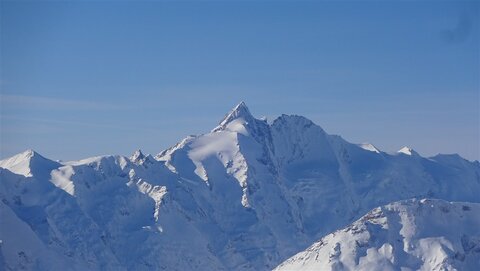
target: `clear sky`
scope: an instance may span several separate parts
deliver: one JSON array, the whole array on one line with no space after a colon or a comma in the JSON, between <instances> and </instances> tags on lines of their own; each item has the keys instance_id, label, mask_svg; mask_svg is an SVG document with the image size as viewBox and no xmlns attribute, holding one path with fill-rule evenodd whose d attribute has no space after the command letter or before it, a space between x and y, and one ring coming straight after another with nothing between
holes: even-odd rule
<instances>
[{"instance_id":1,"label":"clear sky","mask_svg":"<svg viewBox=\"0 0 480 271\"><path fill-rule=\"evenodd\" d=\"M195 2L71 1L1 1L1 81L0 158L31 148L52 159L76 159L105 154L128 155L138 148L154 155L188 135L204 133L215 127L227 111L241 101L245 101L254 115L271 119L282 113L306 116L333 134L339 134L353 143L370 142L384 151L394 152L406 144L425 156L441 153L458 153L471 160L480 158L480 33L480 1L368 1L342 2L288 1L199 1Z\"/></svg>"}]
</instances>

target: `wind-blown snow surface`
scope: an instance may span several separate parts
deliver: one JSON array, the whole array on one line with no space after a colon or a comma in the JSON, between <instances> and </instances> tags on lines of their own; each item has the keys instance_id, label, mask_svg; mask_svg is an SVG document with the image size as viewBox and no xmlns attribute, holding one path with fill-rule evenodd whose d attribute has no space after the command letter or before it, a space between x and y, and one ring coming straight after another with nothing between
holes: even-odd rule
<instances>
[{"instance_id":1,"label":"wind-blown snow surface","mask_svg":"<svg viewBox=\"0 0 480 271\"><path fill-rule=\"evenodd\" d=\"M208 134L188 137L154 157L137 152L129 158L121 156L101 156L78 161L59 163L47 159L33 151L27 151L0 162L1 223L0 228L0 265L13 270L21 269L50 270L67 266L71 269L132 270L160 269L177 270L262 270L274 268L289 257L301 251L323 236L351 223L376 206L408 198L438 198L450 201L480 202L480 166L478 162L470 162L457 155L440 155L425 159L415 152L389 154L369 146L352 144L335 135L330 135L305 117L282 115L270 124L251 115L245 104L241 102Z\"/></svg>"},{"instance_id":2,"label":"wind-blown snow surface","mask_svg":"<svg viewBox=\"0 0 480 271\"><path fill-rule=\"evenodd\" d=\"M480 203L453 203L440 200L424 200L405 200L374 209L357 221L345 228L328 235L280 265L274 270L355 270L361 271L414 270L477 270L480 266Z\"/></svg>"}]
</instances>

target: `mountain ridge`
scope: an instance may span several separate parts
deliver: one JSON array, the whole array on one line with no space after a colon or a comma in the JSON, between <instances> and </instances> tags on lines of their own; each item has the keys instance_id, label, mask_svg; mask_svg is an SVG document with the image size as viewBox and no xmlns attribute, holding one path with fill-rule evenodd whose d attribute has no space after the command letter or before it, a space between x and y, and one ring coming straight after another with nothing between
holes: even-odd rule
<instances>
[{"instance_id":1,"label":"mountain ridge","mask_svg":"<svg viewBox=\"0 0 480 271\"><path fill-rule=\"evenodd\" d=\"M476 270L480 264L480 204L476 203L449 202L432 199L413 199L393 203L373 209L361 218L353 223L324 237L305 250L292 257L278 266L275 270L392 270L404 269L413 270Z\"/></svg>"},{"instance_id":2,"label":"mountain ridge","mask_svg":"<svg viewBox=\"0 0 480 271\"><path fill-rule=\"evenodd\" d=\"M480 165L457 156L437 156L430 158L401 154L389 154L372 148L350 143L339 136L326 133L322 128L306 118L294 115L281 115L271 123L254 118L244 103L240 103L229 112L210 133L187 137L154 157L137 151L130 158L118 155L93 157L82 160L56 163L37 170L43 174L16 174L9 169L24 173L32 169L19 170L12 167L20 164L7 159L0 161L0 197L4 203L19 219L31 227L32 231L61 262L73 261L72 268L109 269L158 269L183 270L187 269L246 270L271 269L325 235L351 223L373 208L395 201L411 198L439 198L450 201L480 202ZM25 258L44 265L39 254L23 251L24 258L6 257L6 266L26 265ZM86 228L95 228L98 234L91 237L76 225L67 212L83 219ZM82 242L78 244L72 241L66 230L74 231ZM0 248L10 252L16 248L5 243ZM30 216L32 208L40 212L40 217ZM68 204L68 210L58 203L60 199ZM105 255L104 261L90 254ZM90 251L85 250L86 243L95 248ZM57 231L60 224L65 231Z\"/></svg>"}]
</instances>

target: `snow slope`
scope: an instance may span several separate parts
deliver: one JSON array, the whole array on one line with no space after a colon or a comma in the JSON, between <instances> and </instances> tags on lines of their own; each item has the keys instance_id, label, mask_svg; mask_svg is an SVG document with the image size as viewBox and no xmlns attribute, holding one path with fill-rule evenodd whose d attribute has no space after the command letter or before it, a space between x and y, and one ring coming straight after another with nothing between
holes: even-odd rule
<instances>
[{"instance_id":1,"label":"snow slope","mask_svg":"<svg viewBox=\"0 0 480 271\"><path fill-rule=\"evenodd\" d=\"M380 270L477 270L480 266L480 203L454 203L441 200L417 199L397 202L376 208L346 228L336 231L322 238L304 251L299 253L278 266L275 270L366 270L371 271Z\"/></svg>"},{"instance_id":2,"label":"snow slope","mask_svg":"<svg viewBox=\"0 0 480 271\"><path fill-rule=\"evenodd\" d=\"M51 262L66 263L71 269L84 270L86 265L89 269L116 270L123 269L214 270L265 270L273 268L291 256L304 249L323 236L353 222L374 207L409 198L437 198L451 201L480 202L480 166L478 162L470 162L457 155L440 155L425 159L413 151L388 154L370 145L351 144L339 136L327 134L323 129L304 117L292 115L282 115L271 123L255 118L243 102L230 111L210 133L185 138L174 146L153 157L137 151L129 158L121 156L103 156L62 163L51 161L30 150L0 162L0 198L3 202L0 230L1 261L7 270L23 266L27 269L50 269L46 264ZM23 225L26 236L43 249L29 250L7 238L17 226L11 225ZM37 251L48 251L48 257Z\"/></svg>"}]
</instances>

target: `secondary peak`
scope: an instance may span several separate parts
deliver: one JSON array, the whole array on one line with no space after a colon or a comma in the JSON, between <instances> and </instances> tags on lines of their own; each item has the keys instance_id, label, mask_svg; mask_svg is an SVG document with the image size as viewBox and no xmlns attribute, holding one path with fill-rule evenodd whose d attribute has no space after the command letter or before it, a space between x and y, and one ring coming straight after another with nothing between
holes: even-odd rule
<instances>
[{"instance_id":1,"label":"secondary peak","mask_svg":"<svg viewBox=\"0 0 480 271\"><path fill-rule=\"evenodd\" d=\"M414 155L418 155L417 152L412 149L412 148L406 146L402 148L398 151L398 153L402 153L410 156Z\"/></svg>"}]
</instances>

